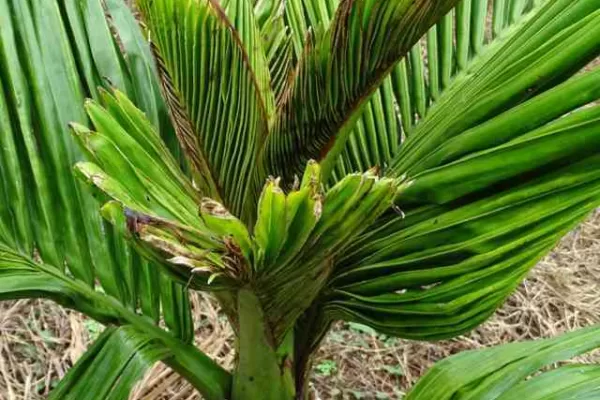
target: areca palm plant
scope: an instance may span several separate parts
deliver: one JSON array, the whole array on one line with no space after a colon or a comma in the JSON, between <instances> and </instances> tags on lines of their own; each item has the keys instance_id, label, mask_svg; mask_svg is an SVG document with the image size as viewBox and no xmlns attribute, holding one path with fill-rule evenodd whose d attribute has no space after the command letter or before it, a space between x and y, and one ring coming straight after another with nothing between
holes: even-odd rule
<instances>
[{"instance_id":1,"label":"areca palm plant","mask_svg":"<svg viewBox=\"0 0 600 400\"><path fill-rule=\"evenodd\" d=\"M596 0L137 0L135 17L123 0L0 0L0 299L44 297L84 313L109 326L51 394L52 399L125 399L138 378L156 361L165 362L193 384L206 399L307 399L311 357L335 320L360 322L387 334L415 340L436 340L458 336L485 321L556 242L600 204L600 106L600 68L578 73L600 53L600 3ZM572 365L537 374L538 369L600 346L599 328L593 327L563 337L460 354L436 365L407 397L413 399L596 398L600 367ZM194 331L187 295L193 290L210 292L219 302L236 335L236 367L228 372L191 344Z\"/></svg>"}]
</instances>

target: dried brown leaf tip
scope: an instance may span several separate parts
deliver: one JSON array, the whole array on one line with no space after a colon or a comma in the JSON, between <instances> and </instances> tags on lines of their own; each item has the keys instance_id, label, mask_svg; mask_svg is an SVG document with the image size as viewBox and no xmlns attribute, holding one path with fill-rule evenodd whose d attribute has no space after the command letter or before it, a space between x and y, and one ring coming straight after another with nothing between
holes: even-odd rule
<instances>
[{"instance_id":1,"label":"dried brown leaf tip","mask_svg":"<svg viewBox=\"0 0 600 400\"><path fill-rule=\"evenodd\" d=\"M200 215L206 214L209 215L222 218L234 218L232 214L220 203L209 198L203 198L201 202L200 211Z\"/></svg>"},{"instance_id":2,"label":"dried brown leaf tip","mask_svg":"<svg viewBox=\"0 0 600 400\"><path fill-rule=\"evenodd\" d=\"M129 232L136 235L140 233L141 226L150 224L153 220L153 218L149 216L128 208L124 208L124 213L126 218L126 222L127 228Z\"/></svg>"}]
</instances>

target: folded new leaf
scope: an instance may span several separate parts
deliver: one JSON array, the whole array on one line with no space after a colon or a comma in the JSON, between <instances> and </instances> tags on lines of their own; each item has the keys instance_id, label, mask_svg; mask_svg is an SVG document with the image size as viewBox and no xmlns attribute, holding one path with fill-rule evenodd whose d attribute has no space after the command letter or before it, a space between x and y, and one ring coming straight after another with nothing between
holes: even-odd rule
<instances>
[{"instance_id":1,"label":"folded new leaf","mask_svg":"<svg viewBox=\"0 0 600 400\"><path fill-rule=\"evenodd\" d=\"M398 186L395 180L378 177L375 171L369 171L363 174L350 174L325 193L321 190L320 167L315 161L310 161L299 186L286 195L279 186L279 180L271 179L266 184L260 199L258 217L254 231L256 281L259 295L277 339L281 338L299 316L315 299L321 291L331 271L333 259L345 249L354 237L358 235L376 218L391 207Z\"/></svg>"},{"instance_id":2,"label":"folded new leaf","mask_svg":"<svg viewBox=\"0 0 600 400\"><path fill-rule=\"evenodd\" d=\"M247 230L241 222L206 199L202 201L202 196L184 174L148 120L125 96L118 92L111 94L103 92L102 105L90 100L85 106L96 131L73 123L72 130L92 162L81 162L76 165L76 172L115 201L107 203L103 208L104 217L122 230L145 256L166 266L168 271L182 282L200 288L216 289L229 282L228 276L238 276L239 265L232 266L232 261L240 261L233 254L237 248L242 250L243 258L249 257L249 242Z\"/></svg>"},{"instance_id":3,"label":"folded new leaf","mask_svg":"<svg viewBox=\"0 0 600 400\"><path fill-rule=\"evenodd\" d=\"M310 161L301 180L297 179L290 191L286 193L276 178L268 178L258 202L257 219L252 231L222 204L197 192L183 173L147 120L119 93L112 95L104 93L103 106L90 101L86 107L96 131L77 125L73 125L73 131L93 162L78 163L76 170L79 174L113 200L102 208L102 215L125 234L146 257L163 266L182 283L196 289L234 291L242 287L251 287L260 300L278 341L320 293L331 272L333 260L340 253L380 215L391 208L398 189L398 180L378 177L377 170L348 175L327 191L322 188L320 164Z\"/></svg>"}]
</instances>

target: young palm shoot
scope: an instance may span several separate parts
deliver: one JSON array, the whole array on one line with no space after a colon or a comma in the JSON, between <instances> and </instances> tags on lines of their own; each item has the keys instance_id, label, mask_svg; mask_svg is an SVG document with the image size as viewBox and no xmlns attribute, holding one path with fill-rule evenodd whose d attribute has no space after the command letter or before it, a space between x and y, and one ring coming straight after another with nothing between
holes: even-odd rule
<instances>
[{"instance_id":1,"label":"young palm shoot","mask_svg":"<svg viewBox=\"0 0 600 400\"><path fill-rule=\"evenodd\" d=\"M492 315L546 253L600 203L600 68L586 66L600 55L600 3L596 0L222 0L136 0L136 18L123 0L0 0L0 300L42 296L82 312L108 326L50 395L50 399L126 400L135 384L156 361L164 362L184 377L208 400L308 400L312 358L333 323L340 320L365 324L383 333L413 340L448 339L472 330ZM461 354L440 363L416 385L408 400L598 398L598 367L576 365L539 373L543 367L599 347L597 326L560 337ZM190 291L207 291L218 301L236 336L236 366L228 372L191 343L195 333L189 298Z\"/></svg>"}]
</instances>

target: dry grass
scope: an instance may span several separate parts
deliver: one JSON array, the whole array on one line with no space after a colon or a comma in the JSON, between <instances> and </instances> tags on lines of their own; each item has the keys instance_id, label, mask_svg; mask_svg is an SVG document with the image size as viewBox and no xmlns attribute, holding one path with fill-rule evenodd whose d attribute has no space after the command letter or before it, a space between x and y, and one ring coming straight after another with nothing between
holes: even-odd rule
<instances>
[{"instance_id":1,"label":"dry grass","mask_svg":"<svg viewBox=\"0 0 600 400\"><path fill-rule=\"evenodd\" d=\"M317 399L357 398L372 399L398 399L429 366L439 359L462 350L519 340L547 337L599 322L600 308L600 287L597 283L600 277L600 213L596 212L580 227L565 238L552 254L545 258L516 292L491 320L469 335L445 342L423 343L400 340L376 334L361 325L339 323L325 341L314 370L313 391ZM100 326L76 313L63 310L46 301L21 301L0 303L0 400L44 399L49 390L83 352L90 339L97 335ZM197 330L197 344L227 366L231 366L233 359L230 330L226 321L213 304L199 296L193 300ZM134 394L133 399L159 400L200 399L188 384L162 365L156 365ZM600 355L590 355L586 361L600 361Z\"/></svg>"}]
</instances>

